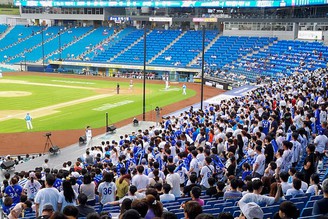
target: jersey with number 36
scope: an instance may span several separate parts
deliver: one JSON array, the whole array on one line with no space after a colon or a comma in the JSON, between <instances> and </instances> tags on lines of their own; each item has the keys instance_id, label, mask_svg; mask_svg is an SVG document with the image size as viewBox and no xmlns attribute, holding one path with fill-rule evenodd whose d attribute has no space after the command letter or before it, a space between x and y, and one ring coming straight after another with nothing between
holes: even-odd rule
<instances>
[{"instance_id":1,"label":"jersey with number 36","mask_svg":"<svg viewBox=\"0 0 328 219\"><path fill-rule=\"evenodd\" d=\"M116 186L114 182L101 182L98 187L98 191L101 196L101 198L100 202L103 204L106 204L104 203L115 201L116 191L117 190Z\"/></svg>"}]
</instances>

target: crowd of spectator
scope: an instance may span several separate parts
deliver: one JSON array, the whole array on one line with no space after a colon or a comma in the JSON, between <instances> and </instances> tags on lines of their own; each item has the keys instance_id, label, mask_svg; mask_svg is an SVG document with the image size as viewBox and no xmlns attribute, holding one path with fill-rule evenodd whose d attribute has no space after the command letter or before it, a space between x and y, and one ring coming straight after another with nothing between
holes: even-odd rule
<instances>
[{"instance_id":1,"label":"crowd of spectator","mask_svg":"<svg viewBox=\"0 0 328 219\"><path fill-rule=\"evenodd\" d=\"M211 215L201 214L204 203L203 194L220 199L237 201L243 215L247 218L263 218L262 206L281 203L275 218L298 218L299 212L293 203L286 201L286 196L295 196L306 193L313 195L323 194L324 198L315 202L312 214L327 214L328 210L325 206L328 196L328 179L321 182L318 172L322 167L326 155L328 143L327 114L327 69L319 69L312 72L297 73L287 78L261 86L242 97L225 100L198 110L192 107L178 116L165 117L159 124L137 132L128 133L116 140L103 142L99 145L91 145L82 156L73 162L68 161L59 169L52 169L46 162L40 167L11 175L7 173L1 187L1 191L3 203L2 208L9 218L18 218L29 208L35 209L35 216L41 218L110 218L108 212L98 215L93 206L121 205L120 218L177 218L174 214L167 212L163 204L184 197L190 197L189 201L181 204L186 218L215 218ZM231 218L230 213L220 212L218 218Z\"/></svg>"}]
</instances>

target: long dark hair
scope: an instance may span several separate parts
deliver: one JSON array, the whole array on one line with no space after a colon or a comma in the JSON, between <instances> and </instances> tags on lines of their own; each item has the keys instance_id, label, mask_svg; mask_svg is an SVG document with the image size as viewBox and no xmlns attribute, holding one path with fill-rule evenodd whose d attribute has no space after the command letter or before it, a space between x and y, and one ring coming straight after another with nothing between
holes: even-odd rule
<instances>
[{"instance_id":1,"label":"long dark hair","mask_svg":"<svg viewBox=\"0 0 328 219\"><path fill-rule=\"evenodd\" d=\"M148 205L148 209L153 210L153 212L156 217L160 217L162 215L163 211L163 206L161 202L157 201L155 197L152 195L148 194L144 200L146 201Z\"/></svg>"},{"instance_id":2,"label":"long dark hair","mask_svg":"<svg viewBox=\"0 0 328 219\"><path fill-rule=\"evenodd\" d=\"M72 188L71 182L69 180L65 180L62 185L63 187L63 192L66 202L72 203L75 198L75 194Z\"/></svg>"}]
</instances>

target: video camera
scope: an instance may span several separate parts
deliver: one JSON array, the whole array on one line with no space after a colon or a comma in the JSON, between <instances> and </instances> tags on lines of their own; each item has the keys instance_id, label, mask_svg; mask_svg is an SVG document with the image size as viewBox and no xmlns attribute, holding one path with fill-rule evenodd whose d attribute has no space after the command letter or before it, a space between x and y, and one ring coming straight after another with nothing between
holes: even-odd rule
<instances>
[{"instance_id":1,"label":"video camera","mask_svg":"<svg viewBox=\"0 0 328 219\"><path fill-rule=\"evenodd\" d=\"M46 137L50 137L52 135L51 132L49 132L44 135Z\"/></svg>"}]
</instances>

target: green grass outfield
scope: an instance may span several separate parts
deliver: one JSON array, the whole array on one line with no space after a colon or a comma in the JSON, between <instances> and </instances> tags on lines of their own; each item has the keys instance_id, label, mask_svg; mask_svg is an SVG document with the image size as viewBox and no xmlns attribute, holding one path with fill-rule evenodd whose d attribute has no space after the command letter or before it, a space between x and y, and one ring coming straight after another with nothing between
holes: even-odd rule
<instances>
[{"instance_id":1,"label":"green grass outfield","mask_svg":"<svg viewBox=\"0 0 328 219\"><path fill-rule=\"evenodd\" d=\"M99 78L92 79L88 78L49 77L45 75L33 75L29 76L25 75L10 75L0 79L0 133L6 133L23 132L27 131L26 124L24 120L26 112L30 112L33 119L32 122L34 127L33 131L46 131L63 130L82 129L89 125L96 128L105 126L105 115L107 111L112 124L113 123L141 114L143 101L142 96L142 85L141 81L134 80L134 84L133 91L129 89L129 82L119 82L121 90L119 95L116 94L116 86L117 82L113 81L103 80ZM182 95L181 84L176 86L171 86L168 90L164 90L164 82L161 84L146 84L146 112L151 111L157 106L164 107L168 105L188 98L196 94L194 90L188 90L187 95ZM66 106L65 103L72 101L78 101L85 98L93 98L100 95L108 95L105 97L88 101L72 103ZM5 96L6 92L28 92L26 96ZM59 104L64 104L52 109L50 108ZM62 86L71 86L69 87L60 87Z\"/></svg>"}]
</instances>

